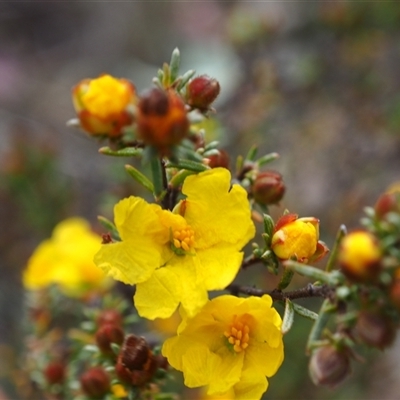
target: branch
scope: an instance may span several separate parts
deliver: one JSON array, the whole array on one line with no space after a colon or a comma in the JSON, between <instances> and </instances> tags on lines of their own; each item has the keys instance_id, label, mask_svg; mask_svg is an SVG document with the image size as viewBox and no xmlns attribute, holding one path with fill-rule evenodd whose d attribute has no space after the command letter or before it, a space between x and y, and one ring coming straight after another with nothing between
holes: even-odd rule
<instances>
[{"instance_id":1,"label":"branch","mask_svg":"<svg viewBox=\"0 0 400 400\"><path fill-rule=\"evenodd\" d=\"M291 291L283 292L277 289L270 291L256 288L248 286L243 286L235 284L231 284L226 288L230 293L234 295L243 294L260 297L266 294L271 296L272 300L283 300L288 299L292 300L302 298L316 297L325 298L329 298L334 292L334 288L327 285L317 286L310 284L303 288L298 289Z\"/></svg>"}]
</instances>

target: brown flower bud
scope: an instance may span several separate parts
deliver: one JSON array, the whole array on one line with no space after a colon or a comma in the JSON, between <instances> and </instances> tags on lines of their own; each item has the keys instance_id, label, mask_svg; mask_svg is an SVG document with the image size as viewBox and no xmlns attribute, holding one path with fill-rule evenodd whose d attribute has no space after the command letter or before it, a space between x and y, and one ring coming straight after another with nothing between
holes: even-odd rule
<instances>
[{"instance_id":1,"label":"brown flower bud","mask_svg":"<svg viewBox=\"0 0 400 400\"><path fill-rule=\"evenodd\" d=\"M122 327L123 323L123 319L121 313L116 310L112 309L108 309L101 312L96 321L98 326L100 327L102 325L107 324L111 324L116 325Z\"/></svg>"},{"instance_id":2,"label":"brown flower bud","mask_svg":"<svg viewBox=\"0 0 400 400\"><path fill-rule=\"evenodd\" d=\"M400 268L397 268L395 272L393 281L389 291L389 295L392 302L395 307L399 310L400 310Z\"/></svg>"},{"instance_id":3,"label":"brown flower bud","mask_svg":"<svg viewBox=\"0 0 400 400\"><path fill-rule=\"evenodd\" d=\"M395 338L396 332L395 328L391 320L387 317L377 312L369 311L362 311L359 315L354 330L354 335L362 342L372 347L376 347L382 350L392 344Z\"/></svg>"},{"instance_id":4,"label":"brown flower bud","mask_svg":"<svg viewBox=\"0 0 400 400\"><path fill-rule=\"evenodd\" d=\"M125 340L118 357L116 366L115 368L116 374L120 380L135 386L141 386L153 378L158 366L157 360L153 354L144 338L133 335L128 335Z\"/></svg>"},{"instance_id":5,"label":"brown flower bud","mask_svg":"<svg viewBox=\"0 0 400 400\"><path fill-rule=\"evenodd\" d=\"M186 96L187 104L192 107L200 109L202 111L206 111L218 96L220 92L220 86L218 81L205 75L202 75L191 80L188 84L186 88Z\"/></svg>"},{"instance_id":6,"label":"brown flower bud","mask_svg":"<svg viewBox=\"0 0 400 400\"><path fill-rule=\"evenodd\" d=\"M317 385L324 385L332 387L337 385L343 381L351 372L350 363L350 358L348 352L345 350L338 350L332 345L326 345L317 349L312 353L309 365L309 370L312 381Z\"/></svg>"},{"instance_id":7,"label":"brown flower bud","mask_svg":"<svg viewBox=\"0 0 400 400\"><path fill-rule=\"evenodd\" d=\"M189 122L185 105L178 93L171 89L166 91L158 88L153 88L142 95L138 103L137 124L137 128L138 134L145 144L156 147L162 153L168 153L169 147L179 144L184 137L188 134L189 128Z\"/></svg>"},{"instance_id":8,"label":"brown flower bud","mask_svg":"<svg viewBox=\"0 0 400 400\"><path fill-rule=\"evenodd\" d=\"M102 353L108 355L112 355L114 354L110 343L115 343L119 345L123 343L124 337L124 333L121 327L113 324L104 324L100 326L95 335L96 343Z\"/></svg>"},{"instance_id":9,"label":"brown flower bud","mask_svg":"<svg viewBox=\"0 0 400 400\"><path fill-rule=\"evenodd\" d=\"M251 188L251 191L256 201L261 204L267 205L276 204L282 199L286 189L284 184L282 180L282 176L278 172L272 171L267 171L258 173Z\"/></svg>"},{"instance_id":10,"label":"brown flower bud","mask_svg":"<svg viewBox=\"0 0 400 400\"><path fill-rule=\"evenodd\" d=\"M208 159L208 164L210 168L216 168L220 167L224 168L229 169L229 163L230 159L229 158L229 154L224 150L218 150L219 154L209 156Z\"/></svg>"},{"instance_id":11,"label":"brown flower bud","mask_svg":"<svg viewBox=\"0 0 400 400\"><path fill-rule=\"evenodd\" d=\"M102 399L110 390L110 379L108 375L104 369L100 367L92 367L83 374L80 379L81 387L82 391L89 397L95 399Z\"/></svg>"},{"instance_id":12,"label":"brown flower bud","mask_svg":"<svg viewBox=\"0 0 400 400\"><path fill-rule=\"evenodd\" d=\"M66 368L65 364L59 361L53 361L48 364L44 371L44 374L48 383L51 385L56 384L61 384L64 382L65 378Z\"/></svg>"}]
</instances>

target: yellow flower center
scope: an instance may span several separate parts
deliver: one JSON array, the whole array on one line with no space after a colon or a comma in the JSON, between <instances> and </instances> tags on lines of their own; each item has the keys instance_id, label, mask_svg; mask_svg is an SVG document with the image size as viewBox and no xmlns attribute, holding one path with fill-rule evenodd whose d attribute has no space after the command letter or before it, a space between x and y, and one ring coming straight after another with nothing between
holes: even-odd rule
<instances>
[{"instance_id":1,"label":"yellow flower center","mask_svg":"<svg viewBox=\"0 0 400 400\"><path fill-rule=\"evenodd\" d=\"M128 85L109 75L104 75L96 79L91 80L87 92L82 95L82 101L86 109L91 113L101 118L106 118L112 115L122 113L130 101L132 94Z\"/></svg>"},{"instance_id":2,"label":"yellow flower center","mask_svg":"<svg viewBox=\"0 0 400 400\"><path fill-rule=\"evenodd\" d=\"M190 226L188 226L184 228L179 230L174 230L172 236L172 242L175 249L180 250L187 252L192 248L193 248L195 242L194 239L194 233L193 228L192 230Z\"/></svg>"},{"instance_id":3,"label":"yellow flower center","mask_svg":"<svg viewBox=\"0 0 400 400\"><path fill-rule=\"evenodd\" d=\"M233 345L233 350L238 353L244 350L248 347L249 343L249 335L250 329L248 325L241 322L235 320L228 330L224 332L224 335L227 339L229 344Z\"/></svg>"}]
</instances>

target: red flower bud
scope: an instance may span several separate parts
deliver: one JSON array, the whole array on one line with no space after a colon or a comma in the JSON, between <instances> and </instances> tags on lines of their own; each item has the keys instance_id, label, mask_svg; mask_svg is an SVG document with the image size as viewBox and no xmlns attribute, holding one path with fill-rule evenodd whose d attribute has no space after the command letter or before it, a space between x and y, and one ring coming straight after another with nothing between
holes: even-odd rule
<instances>
[{"instance_id":1,"label":"red flower bud","mask_svg":"<svg viewBox=\"0 0 400 400\"><path fill-rule=\"evenodd\" d=\"M66 370L66 367L64 363L57 361L53 361L48 364L44 371L44 374L48 383L51 385L56 384L61 384L64 382Z\"/></svg>"},{"instance_id":2,"label":"red flower bud","mask_svg":"<svg viewBox=\"0 0 400 400\"><path fill-rule=\"evenodd\" d=\"M348 352L345 350L338 350L332 344L319 348L314 351L311 357L309 365L309 370L312 381L317 385L335 386L342 382L351 372L350 365L350 358Z\"/></svg>"},{"instance_id":3,"label":"red flower bud","mask_svg":"<svg viewBox=\"0 0 400 400\"><path fill-rule=\"evenodd\" d=\"M100 326L106 324L111 324L115 325L120 326L122 327L123 323L123 319L121 313L113 309L108 309L101 312L96 321L98 326Z\"/></svg>"},{"instance_id":4,"label":"red flower bud","mask_svg":"<svg viewBox=\"0 0 400 400\"><path fill-rule=\"evenodd\" d=\"M267 205L276 204L282 199L285 192L286 188L282 180L282 175L274 171L266 171L258 173L251 188L251 191L256 201L261 204Z\"/></svg>"},{"instance_id":5,"label":"red flower bud","mask_svg":"<svg viewBox=\"0 0 400 400\"><path fill-rule=\"evenodd\" d=\"M186 88L186 96L187 104L192 107L200 109L202 111L206 111L218 96L220 92L220 86L218 81L205 75L202 75L191 80L188 84Z\"/></svg>"},{"instance_id":6,"label":"red flower bud","mask_svg":"<svg viewBox=\"0 0 400 400\"><path fill-rule=\"evenodd\" d=\"M218 150L219 154L209 156L208 159L208 164L210 168L216 168L220 167L224 168L229 169L229 163L230 159L229 158L229 154L224 150Z\"/></svg>"},{"instance_id":7,"label":"red flower bud","mask_svg":"<svg viewBox=\"0 0 400 400\"><path fill-rule=\"evenodd\" d=\"M188 134L189 126L185 105L180 96L172 89L167 91L157 88L153 88L142 95L138 103L137 126L138 135L142 139L144 143L155 147L162 153L168 153L168 148L175 145L179 144L184 137Z\"/></svg>"},{"instance_id":8,"label":"red flower bud","mask_svg":"<svg viewBox=\"0 0 400 400\"><path fill-rule=\"evenodd\" d=\"M106 394L110 392L110 379L108 375L104 369L100 367L92 367L83 374L80 379L81 388L84 393L91 398L96 399L102 399Z\"/></svg>"},{"instance_id":9,"label":"red flower bud","mask_svg":"<svg viewBox=\"0 0 400 400\"><path fill-rule=\"evenodd\" d=\"M385 193L380 196L374 206L375 211L377 218L381 219L385 217L387 213L391 212L395 212L400 213L400 192L392 192L390 193Z\"/></svg>"},{"instance_id":10,"label":"red flower bud","mask_svg":"<svg viewBox=\"0 0 400 400\"><path fill-rule=\"evenodd\" d=\"M124 337L124 333L121 327L108 323L110 324L104 324L100 326L95 335L96 343L100 350L103 354L112 355L114 354L111 347L111 343L115 343L119 345L123 343Z\"/></svg>"}]
</instances>

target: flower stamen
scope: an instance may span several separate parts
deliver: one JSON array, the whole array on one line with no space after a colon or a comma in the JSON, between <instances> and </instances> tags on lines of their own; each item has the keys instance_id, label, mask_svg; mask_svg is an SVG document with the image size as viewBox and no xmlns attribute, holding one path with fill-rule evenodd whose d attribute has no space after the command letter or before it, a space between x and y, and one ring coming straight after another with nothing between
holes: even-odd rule
<instances>
[{"instance_id":1,"label":"flower stamen","mask_svg":"<svg viewBox=\"0 0 400 400\"><path fill-rule=\"evenodd\" d=\"M238 353L241 352L247 348L249 344L249 338L250 340L249 334L250 330L248 325L241 322L237 322L235 317L234 321L227 331L224 332L224 336L226 337L229 344L232 345L234 351Z\"/></svg>"},{"instance_id":2,"label":"flower stamen","mask_svg":"<svg viewBox=\"0 0 400 400\"><path fill-rule=\"evenodd\" d=\"M171 239L173 247L173 250L177 251L177 254L180 254L180 252L189 252L193 247L195 242L194 239L194 231L188 226L184 228L179 230L174 230L172 234L172 238Z\"/></svg>"}]
</instances>

